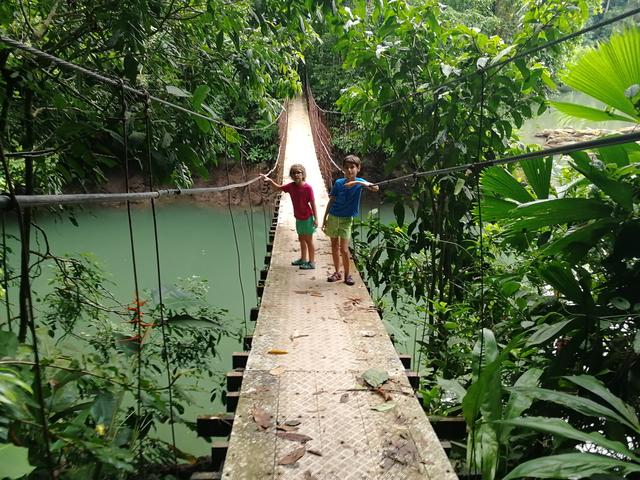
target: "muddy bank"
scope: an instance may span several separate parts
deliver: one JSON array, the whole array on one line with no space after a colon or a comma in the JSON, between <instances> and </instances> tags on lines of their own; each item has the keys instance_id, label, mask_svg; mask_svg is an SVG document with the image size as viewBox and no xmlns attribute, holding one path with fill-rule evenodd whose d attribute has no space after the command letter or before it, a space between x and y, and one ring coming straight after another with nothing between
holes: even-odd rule
<instances>
[{"instance_id":1,"label":"muddy bank","mask_svg":"<svg viewBox=\"0 0 640 480\"><path fill-rule=\"evenodd\" d=\"M638 131L638 127L629 127L617 130L597 129L577 129L569 127L568 128L546 129L536 134L536 137L545 139L543 148L547 148L556 147L573 143L594 140L603 136L617 134L629 134Z\"/></svg>"},{"instance_id":2,"label":"muddy bank","mask_svg":"<svg viewBox=\"0 0 640 480\"><path fill-rule=\"evenodd\" d=\"M209 205L218 207L235 206L262 205L272 202L276 192L262 181L258 180L249 186L221 192L210 192L191 195L162 197L160 201L164 203L179 202L189 202ZM230 184L242 183L257 178L260 174L269 170L272 166L262 165L252 165L243 169L238 166L229 167L228 175L225 167L211 169L208 179L194 177L194 183L191 188L203 188L224 186ZM118 172L112 172L106 175L108 181L96 189L101 193L121 193L126 191L125 176ZM141 174L136 173L131 176L129 183L131 192L147 192L151 190L147 178ZM176 189L175 185L163 184L165 185L154 185L153 190ZM146 203L146 201L141 201L133 203Z\"/></svg>"}]
</instances>

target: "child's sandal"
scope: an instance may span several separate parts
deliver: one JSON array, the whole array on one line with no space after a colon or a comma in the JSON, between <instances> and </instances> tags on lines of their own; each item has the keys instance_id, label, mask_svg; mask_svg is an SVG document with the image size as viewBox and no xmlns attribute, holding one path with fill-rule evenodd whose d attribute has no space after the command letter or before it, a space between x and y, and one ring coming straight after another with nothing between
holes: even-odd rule
<instances>
[{"instance_id":1,"label":"child's sandal","mask_svg":"<svg viewBox=\"0 0 640 480\"><path fill-rule=\"evenodd\" d=\"M300 266L307 262L300 258L299 259L292 261L291 264L293 266Z\"/></svg>"},{"instance_id":2,"label":"child's sandal","mask_svg":"<svg viewBox=\"0 0 640 480\"><path fill-rule=\"evenodd\" d=\"M315 263L313 262L305 262L299 266L300 269L307 270L315 269Z\"/></svg>"},{"instance_id":3,"label":"child's sandal","mask_svg":"<svg viewBox=\"0 0 640 480\"><path fill-rule=\"evenodd\" d=\"M346 284L350 286L354 285L355 283L351 275L350 274L346 276L344 281L345 283Z\"/></svg>"},{"instance_id":4,"label":"child's sandal","mask_svg":"<svg viewBox=\"0 0 640 480\"><path fill-rule=\"evenodd\" d=\"M342 279L342 275L341 272L334 272L332 275L327 278L327 281L330 282L334 282L338 281Z\"/></svg>"}]
</instances>

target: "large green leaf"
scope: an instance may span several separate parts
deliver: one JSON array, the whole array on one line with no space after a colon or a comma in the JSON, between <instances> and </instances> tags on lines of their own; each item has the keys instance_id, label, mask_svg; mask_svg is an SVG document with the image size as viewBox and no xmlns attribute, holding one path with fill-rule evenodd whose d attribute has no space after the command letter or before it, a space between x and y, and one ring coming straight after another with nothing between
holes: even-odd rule
<instances>
[{"instance_id":1,"label":"large green leaf","mask_svg":"<svg viewBox=\"0 0 640 480\"><path fill-rule=\"evenodd\" d=\"M508 217L511 211L519 205L514 202L497 198L492 196L483 196L481 201L482 217L483 222L492 222L502 220ZM478 210L477 208L473 211L477 219L478 217Z\"/></svg>"},{"instance_id":2,"label":"large green leaf","mask_svg":"<svg viewBox=\"0 0 640 480\"><path fill-rule=\"evenodd\" d=\"M28 458L28 449L11 444L0 444L0 463L1 467L0 474L2 478L17 479L29 474L36 468L30 464Z\"/></svg>"},{"instance_id":3,"label":"large green leaf","mask_svg":"<svg viewBox=\"0 0 640 480\"><path fill-rule=\"evenodd\" d=\"M522 393L533 397L537 399L552 402L564 406L587 416L606 418L613 420L628 426L634 430L633 424L629 423L624 417L607 407L589 399L564 392L534 387L510 387L508 390Z\"/></svg>"},{"instance_id":4,"label":"large green leaf","mask_svg":"<svg viewBox=\"0 0 640 480\"><path fill-rule=\"evenodd\" d=\"M528 430L534 430L557 435L583 443L593 444L622 455L637 462L640 462L640 457L635 456L625 445L620 442L608 439L598 432L592 432L590 433L578 430L564 420L559 418L537 417L519 417L521 418L508 419L496 422L498 424L521 428Z\"/></svg>"},{"instance_id":5,"label":"large green leaf","mask_svg":"<svg viewBox=\"0 0 640 480\"><path fill-rule=\"evenodd\" d=\"M517 417L529 408L533 402L533 398L527 395L516 392L511 392L509 399L503 413L503 419L512 419ZM517 380L514 385L516 387L536 387L544 370L537 368L531 368L522 374ZM508 443L509 437L513 427L508 427L499 428L499 439L502 444Z\"/></svg>"},{"instance_id":6,"label":"large green leaf","mask_svg":"<svg viewBox=\"0 0 640 480\"><path fill-rule=\"evenodd\" d=\"M623 475L633 472L640 471L640 465L634 464L609 457L586 453L571 453L539 458L523 463L514 468L503 480L508 480L527 477L546 479L575 479L588 478L596 474L608 473L615 469L620 470Z\"/></svg>"},{"instance_id":7,"label":"large green leaf","mask_svg":"<svg viewBox=\"0 0 640 480\"><path fill-rule=\"evenodd\" d=\"M598 109L592 107L565 102L551 101L549 103L560 112L575 118L580 118L592 121L616 121L635 122L634 119L607 111Z\"/></svg>"},{"instance_id":8,"label":"large green leaf","mask_svg":"<svg viewBox=\"0 0 640 480\"><path fill-rule=\"evenodd\" d=\"M486 169L482 172L481 181L482 188L484 193L488 193L502 197L506 199L516 200L520 203L525 203L534 200L531 194L506 170L502 167L498 166L494 166Z\"/></svg>"},{"instance_id":9,"label":"large green leaf","mask_svg":"<svg viewBox=\"0 0 640 480\"><path fill-rule=\"evenodd\" d=\"M553 164L553 157L526 160L521 162L521 167L527 178L528 183L534 191L539 199L545 199L549 197L551 175Z\"/></svg>"},{"instance_id":10,"label":"large green leaf","mask_svg":"<svg viewBox=\"0 0 640 480\"><path fill-rule=\"evenodd\" d=\"M635 426L636 431L640 432L640 424L637 416L633 409L619 398L613 394L610 390L606 388L604 384L595 377L587 375L579 375L577 376L565 376L566 379L598 396L604 400L617 410L621 414L633 425Z\"/></svg>"},{"instance_id":11,"label":"large green leaf","mask_svg":"<svg viewBox=\"0 0 640 480\"><path fill-rule=\"evenodd\" d=\"M630 157L640 155L640 145L634 142L626 144L609 146L596 149L599 158L605 165L610 164L615 164L619 167L627 166L630 162Z\"/></svg>"},{"instance_id":12,"label":"large green leaf","mask_svg":"<svg viewBox=\"0 0 640 480\"><path fill-rule=\"evenodd\" d=\"M585 292L573 274L572 271L566 264L559 262L546 262L538 267L538 271L543 279L570 300L578 304L591 303L589 293Z\"/></svg>"},{"instance_id":13,"label":"large green leaf","mask_svg":"<svg viewBox=\"0 0 640 480\"><path fill-rule=\"evenodd\" d=\"M525 230L536 230L542 227L578 222L582 222L598 218L611 217L612 209L600 200L579 198L562 198L536 201L521 205L509 213L514 222L508 229L515 233Z\"/></svg>"},{"instance_id":14,"label":"large green leaf","mask_svg":"<svg viewBox=\"0 0 640 480\"><path fill-rule=\"evenodd\" d=\"M635 84L640 84L640 29L634 28L613 35L607 43L602 44L596 49L589 50L562 76L562 80L569 86L599 100L608 106L626 114L636 121L640 120L637 109L625 93L629 87Z\"/></svg>"},{"instance_id":15,"label":"large green leaf","mask_svg":"<svg viewBox=\"0 0 640 480\"><path fill-rule=\"evenodd\" d=\"M474 441L468 440L467 464L470 465L472 470L477 470L482 471L482 480L494 480L499 457L499 444L496 431L493 424L487 423L482 423L473 430Z\"/></svg>"},{"instance_id":16,"label":"large green leaf","mask_svg":"<svg viewBox=\"0 0 640 480\"><path fill-rule=\"evenodd\" d=\"M200 108L203 102L211 91L211 88L207 85L201 85L196 88L193 94L191 101L192 105L196 110Z\"/></svg>"},{"instance_id":17,"label":"large green leaf","mask_svg":"<svg viewBox=\"0 0 640 480\"><path fill-rule=\"evenodd\" d=\"M634 193L632 185L612 178L607 174L606 170L597 168L586 153L582 152L575 152L570 154L573 160L572 167L590 180L607 195L613 200L628 211L632 211L633 207L633 199Z\"/></svg>"},{"instance_id":18,"label":"large green leaf","mask_svg":"<svg viewBox=\"0 0 640 480\"><path fill-rule=\"evenodd\" d=\"M563 331L570 324L575 321L575 317L570 319L561 321L551 324L544 324L538 327L533 335L530 336L527 340L527 345L530 346L542 344L557 337L559 333Z\"/></svg>"},{"instance_id":19,"label":"large green leaf","mask_svg":"<svg viewBox=\"0 0 640 480\"><path fill-rule=\"evenodd\" d=\"M604 218L593 222L589 224L580 226L570 229L561 237L551 243L544 249L540 253L541 256L552 256L558 254L566 258L570 257L574 262L579 260L592 248L598 243L603 236L613 231L613 227L618 224L618 221L612 218Z\"/></svg>"}]
</instances>

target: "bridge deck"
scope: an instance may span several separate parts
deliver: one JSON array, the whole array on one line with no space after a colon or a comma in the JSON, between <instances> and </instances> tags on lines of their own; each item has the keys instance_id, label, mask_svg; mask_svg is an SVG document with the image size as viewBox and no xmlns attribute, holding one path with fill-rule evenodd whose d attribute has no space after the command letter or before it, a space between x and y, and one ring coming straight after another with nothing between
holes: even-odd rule
<instances>
[{"instance_id":1,"label":"bridge deck","mask_svg":"<svg viewBox=\"0 0 640 480\"><path fill-rule=\"evenodd\" d=\"M317 270L303 271L289 264L297 256L299 249L290 199L282 198L270 269L267 277L250 354L245 372L223 472L224 479L395 479L424 479L445 480L457 478L424 412L413 394L402 365L361 279L353 267L356 285L350 287L342 282L328 283L325 276L332 271L329 239L319 230L316 236ZM284 171L286 176L292 163L303 163L307 170L307 180L314 188L320 218L328 201L315 155L307 111L301 99L290 104ZM365 388L360 377L368 368L385 369L391 378L385 386L390 390L392 409L385 411L372 410L385 402L380 395ZM286 422L292 425L298 423L296 432L312 438L305 445L277 436L276 424L282 425ZM303 456L289 465L280 464L292 459L291 453ZM274 355L271 350L286 350L287 354Z\"/></svg>"}]
</instances>

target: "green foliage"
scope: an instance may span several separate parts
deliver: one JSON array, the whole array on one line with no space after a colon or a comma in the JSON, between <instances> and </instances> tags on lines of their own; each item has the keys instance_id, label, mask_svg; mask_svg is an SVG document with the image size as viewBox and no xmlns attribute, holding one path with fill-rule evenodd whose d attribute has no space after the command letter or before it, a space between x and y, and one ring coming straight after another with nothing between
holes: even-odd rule
<instances>
[{"instance_id":1,"label":"green foliage","mask_svg":"<svg viewBox=\"0 0 640 480\"><path fill-rule=\"evenodd\" d=\"M634 412L640 407L637 342L640 299L635 285L640 284L637 241L640 192L637 144L573 154L569 163L550 158L526 161L517 166L485 168L480 176L481 200L477 205L475 172L412 181L409 195L387 192L384 200L394 205L395 224L384 226L373 216L366 221L370 229L365 239L355 234L359 264L383 297L379 301L408 319L406 329L424 329L424 341L418 340L425 359L429 408L441 414L462 410L469 428L466 469L487 479L508 477L579 478L597 474L620 475L635 471L639 443ZM587 18L588 3L528 2L521 18L524 31L515 33L510 44L461 25L451 25L433 4L379 3L365 11L359 3L343 12L343 32L336 44L344 56L346 66L359 73L359 80L343 91L337 105L371 127L364 146L391 151L386 167L392 173L432 169L518 153L509 143L524 119L545 108L545 89L553 87L551 68L564 51L550 50L540 57L517 61L486 77L483 129L479 129L480 82L473 76L434 95L432 87L510 57L522 49L566 34ZM589 62L601 69L582 73L594 97L636 99L635 80L629 80L639 57L634 40L618 38L590 54ZM572 111L602 118L619 115L635 121L619 102L598 111L572 105ZM521 415L531 409L531 418L546 418L537 429ZM617 60L624 71L615 80L611 67ZM590 451L581 465L575 447ZM594 445L627 458L606 456ZM471 348L479 330L483 338ZM605 75L609 83L597 79Z\"/></svg>"},{"instance_id":2,"label":"green foliage","mask_svg":"<svg viewBox=\"0 0 640 480\"><path fill-rule=\"evenodd\" d=\"M614 34L609 41L587 51L567 71L561 78L567 85L596 99L605 104L606 108L602 110L558 102L551 102L551 105L566 114L597 121L616 120L635 122L640 121L640 28L631 28L622 32Z\"/></svg>"},{"instance_id":3,"label":"green foliage","mask_svg":"<svg viewBox=\"0 0 640 480\"><path fill-rule=\"evenodd\" d=\"M172 408L175 421L191 428L193 422L181 416L191 400L187 392L174 382L181 377L195 381L216 376L217 372L203 366L211 363L217 354L217 347L222 338L236 333L228 330L225 311L209 306L205 300L208 286L197 278L182 279L175 285L163 287L163 313L167 343L163 340L158 292L149 292L149 300L136 300L128 305L118 304L105 287L104 274L89 256L81 259L56 258L60 273L52 280L53 292L45 298L46 324L53 341L42 335L38 341L47 355L41 358L43 393L55 468L63 466L71 479L89 474L94 478L110 478L128 472L134 472L137 453L141 450L145 463L165 466L173 457L173 447L155 438L155 426L168 423ZM36 475L48 469L43 441L39 402L32 386L35 380L30 345L18 343L15 333L1 331L0 336L0 410L3 420L0 424L0 442L10 441L26 447ZM170 364L169 378L173 392L173 407L169 401L166 379L165 360ZM140 411L136 408L138 393L137 369L142 371ZM189 455L178 450L177 456L190 460ZM65 342L65 335L74 335L73 342ZM143 336L137 336L139 322ZM212 397L220 393L214 388ZM137 352L141 353L139 364Z\"/></svg>"}]
</instances>

